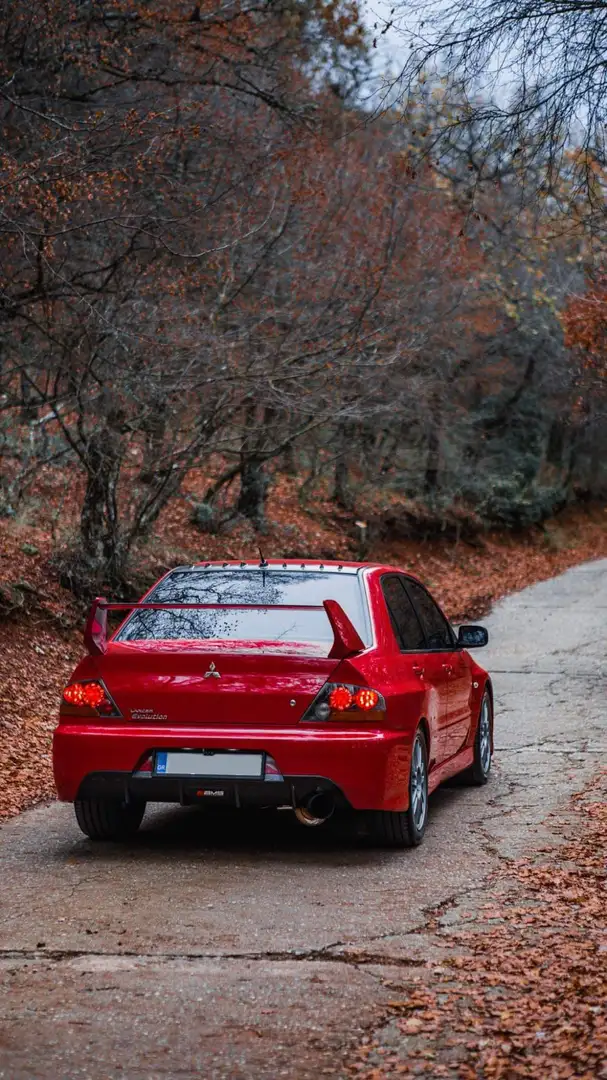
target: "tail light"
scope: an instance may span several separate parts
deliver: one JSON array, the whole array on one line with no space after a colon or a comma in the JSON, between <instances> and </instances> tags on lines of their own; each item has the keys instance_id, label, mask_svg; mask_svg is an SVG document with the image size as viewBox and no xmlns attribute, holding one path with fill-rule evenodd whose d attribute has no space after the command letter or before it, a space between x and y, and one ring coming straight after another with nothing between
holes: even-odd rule
<instances>
[{"instance_id":1,"label":"tail light","mask_svg":"<svg viewBox=\"0 0 607 1080\"><path fill-rule=\"evenodd\" d=\"M273 757L267 754L265 761L264 780L269 781L280 782L284 779Z\"/></svg>"},{"instance_id":2,"label":"tail light","mask_svg":"<svg viewBox=\"0 0 607 1080\"><path fill-rule=\"evenodd\" d=\"M68 684L63 691L60 713L64 715L118 717L122 715L116 705L104 684L101 680L83 680Z\"/></svg>"},{"instance_id":3,"label":"tail light","mask_svg":"<svg viewBox=\"0 0 607 1080\"><path fill-rule=\"evenodd\" d=\"M133 772L133 777L150 777L153 773L154 756L152 752L147 752L140 760Z\"/></svg>"},{"instance_id":4,"label":"tail light","mask_svg":"<svg viewBox=\"0 0 607 1080\"><path fill-rule=\"evenodd\" d=\"M346 684L326 683L301 719L305 721L324 721L330 719L359 719L361 714L374 712L385 711L386 705L384 697L375 689Z\"/></svg>"},{"instance_id":5,"label":"tail light","mask_svg":"<svg viewBox=\"0 0 607 1080\"><path fill-rule=\"evenodd\" d=\"M350 688L344 685L337 685L328 693L328 703L331 709L337 711L344 711L351 707L354 701L354 697Z\"/></svg>"}]
</instances>

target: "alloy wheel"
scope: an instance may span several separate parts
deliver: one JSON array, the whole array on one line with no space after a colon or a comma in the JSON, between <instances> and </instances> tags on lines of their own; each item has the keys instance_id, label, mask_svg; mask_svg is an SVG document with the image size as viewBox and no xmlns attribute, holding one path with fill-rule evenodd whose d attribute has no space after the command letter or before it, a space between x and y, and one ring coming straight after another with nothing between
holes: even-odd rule
<instances>
[{"instance_id":1,"label":"alloy wheel","mask_svg":"<svg viewBox=\"0 0 607 1080\"><path fill-rule=\"evenodd\" d=\"M485 776L489 771L491 760L491 728L489 699L485 696L482 703L481 712L479 722L479 755L481 767Z\"/></svg>"},{"instance_id":2,"label":"alloy wheel","mask_svg":"<svg viewBox=\"0 0 607 1080\"><path fill-rule=\"evenodd\" d=\"M428 799L427 786L427 772L424 751L421 739L418 734L414 743L411 770L411 779L410 792L412 817L415 828L419 833L423 830L426 820Z\"/></svg>"}]
</instances>

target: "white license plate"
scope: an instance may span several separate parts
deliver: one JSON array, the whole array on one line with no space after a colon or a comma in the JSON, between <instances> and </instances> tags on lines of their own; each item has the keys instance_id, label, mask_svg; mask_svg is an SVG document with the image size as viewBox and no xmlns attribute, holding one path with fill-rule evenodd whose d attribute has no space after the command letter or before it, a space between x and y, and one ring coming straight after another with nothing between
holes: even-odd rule
<instances>
[{"instance_id":1,"label":"white license plate","mask_svg":"<svg viewBox=\"0 0 607 1080\"><path fill-rule=\"evenodd\" d=\"M157 751L155 757L155 775L162 775L208 777L261 779L263 775L264 757L262 753L231 752L173 751Z\"/></svg>"}]
</instances>

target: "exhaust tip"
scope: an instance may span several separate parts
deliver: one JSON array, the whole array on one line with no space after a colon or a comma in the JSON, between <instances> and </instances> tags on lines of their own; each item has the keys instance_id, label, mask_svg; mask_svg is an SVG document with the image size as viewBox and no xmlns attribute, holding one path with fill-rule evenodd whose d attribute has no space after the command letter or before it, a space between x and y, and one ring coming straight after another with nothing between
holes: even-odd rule
<instances>
[{"instance_id":1,"label":"exhaust tip","mask_svg":"<svg viewBox=\"0 0 607 1080\"><path fill-rule=\"evenodd\" d=\"M295 808L295 815L298 821L302 824L309 827L317 826L323 823L331 817L335 808L335 804L333 796L327 792L316 792L307 798L302 805Z\"/></svg>"}]
</instances>

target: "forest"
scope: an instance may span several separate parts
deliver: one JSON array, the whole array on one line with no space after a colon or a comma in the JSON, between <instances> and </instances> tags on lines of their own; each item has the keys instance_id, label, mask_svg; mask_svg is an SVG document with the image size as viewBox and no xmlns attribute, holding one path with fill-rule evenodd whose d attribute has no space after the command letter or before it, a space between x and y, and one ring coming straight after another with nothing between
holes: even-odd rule
<instances>
[{"instance_id":1,"label":"forest","mask_svg":"<svg viewBox=\"0 0 607 1080\"><path fill-rule=\"evenodd\" d=\"M495 1080L607 1077L605 977L607 490L607 4L604 0L108 0L0 0L0 996L0 1078L204 1077L393 1079L407 1075ZM97 596L123 611L172 568L255 560L264 584L268 559L301 563L372 562L418 577L454 625L487 622L490 648L472 653L420 633L414 653L389 640L388 610L380 610L372 649L289 641L142 641L109 647L83 656L85 613ZM374 848L370 825L396 837L415 801L430 811L429 843L415 853ZM112 822L139 822L169 756L198 760L168 776L185 806L151 804L140 835L110 840ZM50 749L57 733L80 777L69 795L92 824L83 840L69 817ZM385 794L348 800L331 768L337 762ZM326 784L345 805L331 820L309 815ZM495 762L488 787L476 786L482 745ZM260 763L257 773L231 771L239 746ZM358 708L321 715L336 689ZM260 802L240 813L239 776ZM287 802L275 814L266 794L277 780Z\"/></svg>"},{"instance_id":2,"label":"forest","mask_svg":"<svg viewBox=\"0 0 607 1080\"><path fill-rule=\"evenodd\" d=\"M303 507L320 494L372 537L475 537L490 528L517 530L544 521L566 506L607 496L607 270L596 202L604 177L588 146L569 141L546 185L534 128L517 130L518 146L471 114L460 125L457 82L417 70L406 97L383 97L373 62L374 40L354 0L177 0L143 3L136 0L5 0L0 7L1 238L0 261L0 514L5 522L49 511L49 489L55 502L52 530L58 574L79 595L126 588L133 562L194 474L200 483L187 511L202 537L226 536L244 520L263 538L279 477L291 478Z\"/></svg>"}]
</instances>

